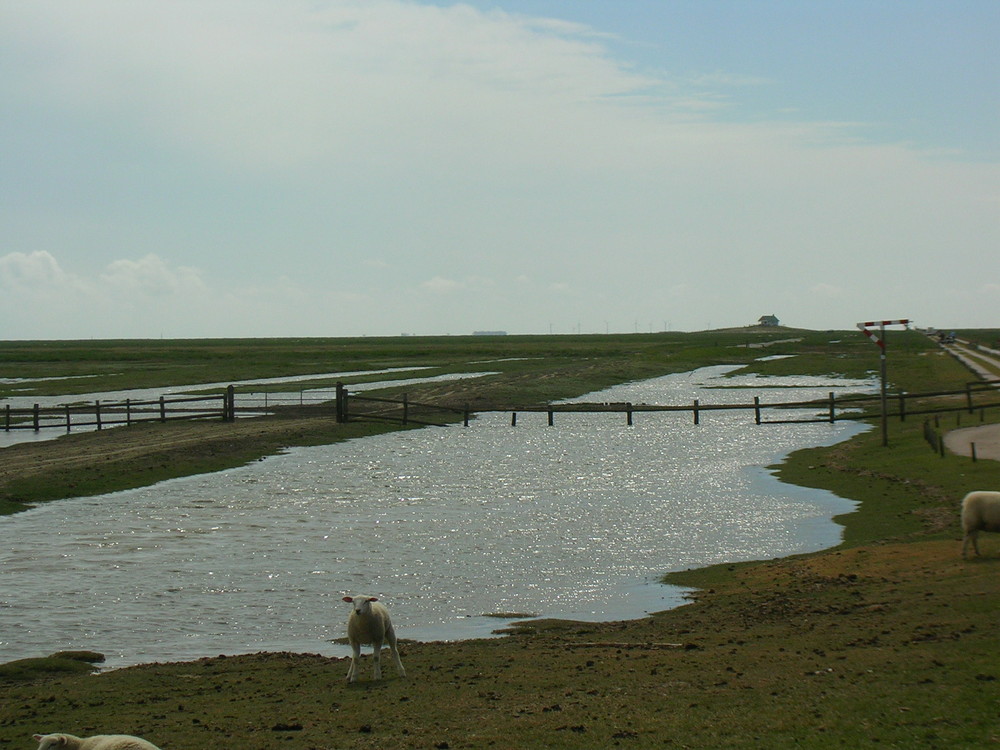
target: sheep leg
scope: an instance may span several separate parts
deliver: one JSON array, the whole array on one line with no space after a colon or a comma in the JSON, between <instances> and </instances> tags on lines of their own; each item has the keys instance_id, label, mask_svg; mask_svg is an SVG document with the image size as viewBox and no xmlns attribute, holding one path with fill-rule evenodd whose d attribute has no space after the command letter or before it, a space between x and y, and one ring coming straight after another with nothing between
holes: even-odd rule
<instances>
[{"instance_id":1,"label":"sheep leg","mask_svg":"<svg viewBox=\"0 0 1000 750\"><path fill-rule=\"evenodd\" d=\"M361 647L360 648L360 643L351 643L353 653L351 659L349 670L347 676L347 681L351 683L356 681L358 672Z\"/></svg>"},{"instance_id":2,"label":"sheep leg","mask_svg":"<svg viewBox=\"0 0 1000 750\"><path fill-rule=\"evenodd\" d=\"M380 657L383 643L380 641L373 642L373 680L381 680L382 677L380 663Z\"/></svg>"},{"instance_id":3,"label":"sheep leg","mask_svg":"<svg viewBox=\"0 0 1000 750\"><path fill-rule=\"evenodd\" d=\"M970 542L976 556L981 555L978 546L978 531L970 531L965 534L963 541L962 552L963 559L968 558L968 550Z\"/></svg>"},{"instance_id":4,"label":"sheep leg","mask_svg":"<svg viewBox=\"0 0 1000 750\"><path fill-rule=\"evenodd\" d=\"M406 675L405 670L402 665L397 646L397 640L394 632L391 629L387 634L387 640L393 660L400 676L405 677Z\"/></svg>"}]
</instances>

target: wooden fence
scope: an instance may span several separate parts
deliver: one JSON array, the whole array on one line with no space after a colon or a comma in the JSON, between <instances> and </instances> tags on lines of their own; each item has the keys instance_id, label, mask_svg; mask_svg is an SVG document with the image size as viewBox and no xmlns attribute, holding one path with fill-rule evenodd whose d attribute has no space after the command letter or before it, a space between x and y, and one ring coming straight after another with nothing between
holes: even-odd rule
<instances>
[{"instance_id":1,"label":"wooden fence","mask_svg":"<svg viewBox=\"0 0 1000 750\"><path fill-rule=\"evenodd\" d=\"M238 392L230 385L224 393L209 396L167 397L147 401L129 400L15 409L4 407L4 430L59 428L69 431L73 428L99 428L139 422L163 422L185 419L234 419L241 416L330 417L341 423L354 419L371 419L418 425L469 424L472 408L413 401L405 394L397 398L368 396L349 392L349 388L339 383L335 391L312 391L296 393L268 393ZM512 425L516 425L519 412L546 412L548 425L555 425L556 413L621 413L632 426L637 414L653 412L689 413L693 424L698 425L706 415L721 411L744 411L750 413L756 425L831 422L843 420L870 419L880 415L881 402L879 394L837 397L832 391L827 398L792 402L764 403L758 395L750 403L705 404L696 399L689 404L670 405L619 403L572 403L535 406L481 408L474 411L510 413ZM890 416L902 420L912 416L948 413L979 413L982 421L987 410L1000 408L1000 381L975 381L960 390L919 393L889 394ZM810 412L788 417L790 410Z\"/></svg>"},{"instance_id":2,"label":"wooden fence","mask_svg":"<svg viewBox=\"0 0 1000 750\"><path fill-rule=\"evenodd\" d=\"M235 415L240 416L279 416L286 417L331 415L339 422L346 422L352 419L366 419L397 422L403 424L442 426L461 420L467 426L470 416L469 409L412 401L406 393L397 398L366 396L358 392L352 393L342 384L338 384L336 390L313 390L296 392L237 392L234 403Z\"/></svg>"},{"instance_id":3,"label":"wooden fence","mask_svg":"<svg viewBox=\"0 0 1000 750\"><path fill-rule=\"evenodd\" d=\"M837 398L832 391L826 399L765 404L756 396L752 403L722 404L702 404L697 398L689 405L659 405L624 403L584 403L539 407L524 407L519 409L485 410L511 412L511 424L516 426L518 412L546 412L549 426L555 425L555 413L592 412L615 412L624 414L628 425L633 425L636 413L651 412L690 412L692 423L698 426L706 413L725 411L751 411L755 425L829 423L845 420L862 420L877 417L880 413L880 396L860 396ZM905 421L908 417L927 414L978 412L982 421L987 410L1000 408L1000 393L996 400L988 403L970 400L962 404L957 403L928 405L927 397L970 397L970 392L964 390L929 394L902 394L894 397L887 416ZM794 410L812 412L811 416L781 417L781 413Z\"/></svg>"},{"instance_id":4,"label":"wooden fence","mask_svg":"<svg viewBox=\"0 0 1000 750\"><path fill-rule=\"evenodd\" d=\"M234 418L234 390L231 385L224 393L205 396L175 397L162 396L154 400L97 401L92 403L65 404L43 408L37 403L30 408L12 408L9 404L4 406L2 417L5 431L28 429L38 431L44 429L59 428L69 432L74 428L99 430L109 427L145 422L165 422L179 420L214 419L230 420Z\"/></svg>"},{"instance_id":5,"label":"wooden fence","mask_svg":"<svg viewBox=\"0 0 1000 750\"><path fill-rule=\"evenodd\" d=\"M754 397L752 403L706 404L695 398L690 404L676 405L639 404L626 402L608 403L587 403L583 402L537 406L477 409L478 412L502 412L511 414L511 424L516 426L519 413L546 413L548 426L555 425L555 414L604 412L624 414L628 425L633 425L637 414L653 412L689 413L692 423L698 426L706 413L725 411L743 411L751 413L756 425L774 424L817 423L869 419L880 415L882 397L878 394L837 397L833 391L826 398L791 402L764 403L759 395ZM909 417L931 414L954 413L979 413L980 421L984 420L987 410L1000 408L1000 381L980 382L967 383L965 389L922 393L899 393L890 395L888 416L904 421ZM422 423L412 417L413 408L438 409L463 415L464 424L468 424L470 408L443 407L412 402L405 395L400 399L374 398L348 394L345 388L338 396L338 415L344 421L351 418L376 418ZM377 415L366 409L358 409L348 405L360 400L384 405ZM810 415L783 416L793 411L809 411Z\"/></svg>"}]
</instances>

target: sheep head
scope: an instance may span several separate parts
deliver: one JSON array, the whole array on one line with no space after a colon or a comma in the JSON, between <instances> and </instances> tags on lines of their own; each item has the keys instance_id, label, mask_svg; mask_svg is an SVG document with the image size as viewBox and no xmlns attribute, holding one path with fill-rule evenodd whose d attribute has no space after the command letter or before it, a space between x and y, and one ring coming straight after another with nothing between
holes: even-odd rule
<instances>
[{"instance_id":1,"label":"sheep head","mask_svg":"<svg viewBox=\"0 0 1000 750\"><path fill-rule=\"evenodd\" d=\"M54 748L62 747L68 744L68 739L65 735L59 734L54 734L44 735L36 734L32 736L34 740L40 743L38 750L48 750Z\"/></svg>"},{"instance_id":2,"label":"sheep head","mask_svg":"<svg viewBox=\"0 0 1000 750\"><path fill-rule=\"evenodd\" d=\"M353 597L349 596L344 596L343 601L353 604L354 611L359 615L367 614L371 608L370 604L373 602L378 601L378 597L370 596L357 596Z\"/></svg>"}]
</instances>

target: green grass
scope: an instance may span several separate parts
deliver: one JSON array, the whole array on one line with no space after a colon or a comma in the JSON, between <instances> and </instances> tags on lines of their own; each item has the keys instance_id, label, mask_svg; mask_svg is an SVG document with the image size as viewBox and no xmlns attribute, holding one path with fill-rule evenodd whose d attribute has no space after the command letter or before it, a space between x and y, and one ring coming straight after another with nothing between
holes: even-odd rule
<instances>
[{"instance_id":1,"label":"green grass","mask_svg":"<svg viewBox=\"0 0 1000 750\"><path fill-rule=\"evenodd\" d=\"M746 348L746 344L772 341L803 333L779 329L748 328L714 332L613 335L547 336L469 336L327 339L298 339L0 342L0 371L7 378L55 378L49 381L0 386L0 395L65 395L130 388L169 386L399 367L434 367L445 373L457 370L523 372L614 363L622 375L641 377L652 372L677 371L700 365L747 362L771 351Z\"/></svg>"},{"instance_id":2,"label":"green grass","mask_svg":"<svg viewBox=\"0 0 1000 750\"><path fill-rule=\"evenodd\" d=\"M995 349L1000 349L1000 329L960 329L956 331L958 338L965 340L977 345Z\"/></svg>"},{"instance_id":3,"label":"green grass","mask_svg":"<svg viewBox=\"0 0 1000 750\"><path fill-rule=\"evenodd\" d=\"M23 659L0 664L0 683L10 683L31 682L43 678L71 674L90 674L97 670L96 665L106 660L102 654L86 651L59 652L47 657Z\"/></svg>"}]
</instances>

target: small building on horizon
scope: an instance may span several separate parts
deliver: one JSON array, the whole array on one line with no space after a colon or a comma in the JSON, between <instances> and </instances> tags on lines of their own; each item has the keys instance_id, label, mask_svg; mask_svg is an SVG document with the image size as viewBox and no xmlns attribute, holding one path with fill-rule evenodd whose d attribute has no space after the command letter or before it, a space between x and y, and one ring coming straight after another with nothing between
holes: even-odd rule
<instances>
[{"instance_id":1,"label":"small building on horizon","mask_svg":"<svg viewBox=\"0 0 1000 750\"><path fill-rule=\"evenodd\" d=\"M780 325L780 321L776 316L772 314L773 315L765 315L760 317L758 321L758 325L762 327L774 327Z\"/></svg>"}]
</instances>

